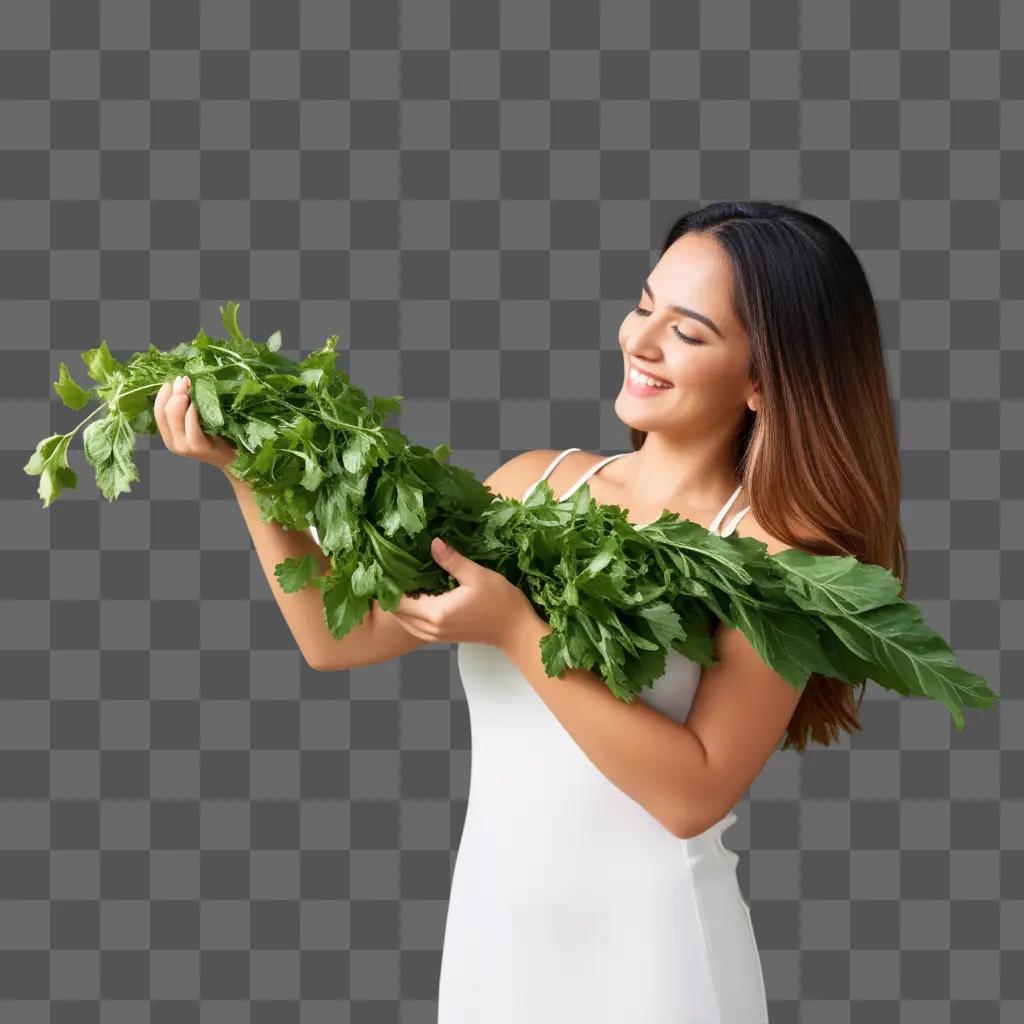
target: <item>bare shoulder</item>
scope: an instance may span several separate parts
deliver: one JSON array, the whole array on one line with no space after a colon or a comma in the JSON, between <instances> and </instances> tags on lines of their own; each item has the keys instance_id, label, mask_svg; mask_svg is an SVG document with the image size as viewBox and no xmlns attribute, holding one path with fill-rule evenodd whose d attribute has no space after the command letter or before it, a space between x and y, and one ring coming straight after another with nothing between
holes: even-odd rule
<instances>
[{"instance_id":1,"label":"bare shoulder","mask_svg":"<svg viewBox=\"0 0 1024 1024\"><path fill-rule=\"evenodd\" d=\"M765 544L767 548L768 555L773 555L790 548L785 543L769 534L757 520L752 509L743 516L733 532L733 535L738 536L750 537Z\"/></svg>"},{"instance_id":2,"label":"bare shoulder","mask_svg":"<svg viewBox=\"0 0 1024 1024\"><path fill-rule=\"evenodd\" d=\"M741 518L734 531L733 535L751 537L765 544L769 556L774 555L786 550L790 550L794 547L786 543L768 533L757 519L752 509Z\"/></svg>"},{"instance_id":3,"label":"bare shoulder","mask_svg":"<svg viewBox=\"0 0 1024 1024\"><path fill-rule=\"evenodd\" d=\"M551 449L537 449L523 452L504 462L488 476L484 483L495 495L505 498L522 499L526 490L542 475L549 464L560 453Z\"/></svg>"}]
</instances>

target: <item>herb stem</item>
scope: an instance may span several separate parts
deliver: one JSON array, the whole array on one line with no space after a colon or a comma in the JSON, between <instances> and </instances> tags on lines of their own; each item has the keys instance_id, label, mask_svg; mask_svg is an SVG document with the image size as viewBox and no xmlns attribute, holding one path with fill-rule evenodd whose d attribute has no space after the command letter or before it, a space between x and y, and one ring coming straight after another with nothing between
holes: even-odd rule
<instances>
[{"instance_id":1,"label":"herb stem","mask_svg":"<svg viewBox=\"0 0 1024 1024\"><path fill-rule=\"evenodd\" d=\"M230 350L209 342L206 347L223 352L231 357L234 362L252 375L255 379L259 379L257 374L252 370L250 366L237 358L235 353Z\"/></svg>"},{"instance_id":2,"label":"herb stem","mask_svg":"<svg viewBox=\"0 0 1024 1024\"><path fill-rule=\"evenodd\" d=\"M156 384L150 383L127 391L122 394L122 389L124 385L123 381L119 384L118 389L113 398L106 401L100 404L87 416L68 433L69 438L73 437L78 431L85 424L102 409L107 408L112 411L117 411L117 403L121 397L125 397L155 387L159 389L163 382Z\"/></svg>"},{"instance_id":3,"label":"herb stem","mask_svg":"<svg viewBox=\"0 0 1024 1024\"><path fill-rule=\"evenodd\" d=\"M208 342L208 348L223 352L232 358L235 363L243 368L258 380L258 375L252 370L250 366L236 358L236 354L230 350ZM325 418L347 430L362 430L368 433L372 433L371 428L364 428L355 424L346 424L327 415L320 406L319 411ZM306 415L301 410L277 395L271 395L269 399L283 405L301 415ZM264 363L260 365L270 365Z\"/></svg>"}]
</instances>

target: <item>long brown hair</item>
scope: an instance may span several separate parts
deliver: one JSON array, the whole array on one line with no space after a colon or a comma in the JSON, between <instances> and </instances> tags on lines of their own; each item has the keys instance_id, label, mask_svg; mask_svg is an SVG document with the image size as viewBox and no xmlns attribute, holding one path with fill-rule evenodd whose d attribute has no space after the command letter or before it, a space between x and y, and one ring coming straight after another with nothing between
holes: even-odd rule
<instances>
[{"instance_id":1,"label":"long brown hair","mask_svg":"<svg viewBox=\"0 0 1024 1024\"><path fill-rule=\"evenodd\" d=\"M717 202L683 214L668 231L662 254L685 233L698 232L718 240L732 267L734 313L749 336L748 378L759 383L759 411L746 410L735 447L735 478L743 484L752 513L767 532L787 545L818 555L851 555L863 562L883 566L901 581L900 597L905 599L907 583L906 539L900 521L901 466L879 323L870 285L854 251L836 228L810 213L772 202ZM852 684L815 673L808 678L781 747L803 751L809 740L824 745L837 741L841 731L861 730L858 714L866 683L860 684L860 698L854 707ZM647 432L630 428L633 450L641 448Z\"/></svg>"}]
</instances>

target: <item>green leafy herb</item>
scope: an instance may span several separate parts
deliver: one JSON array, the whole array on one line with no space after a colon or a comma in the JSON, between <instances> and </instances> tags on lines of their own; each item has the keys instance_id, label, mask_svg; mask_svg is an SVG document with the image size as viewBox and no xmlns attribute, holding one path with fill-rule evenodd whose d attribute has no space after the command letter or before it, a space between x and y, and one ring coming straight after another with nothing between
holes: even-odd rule
<instances>
[{"instance_id":1,"label":"green leafy herb","mask_svg":"<svg viewBox=\"0 0 1024 1024\"><path fill-rule=\"evenodd\" d=\"M845 556L816 556L792 549L770 557L763 542L733 534L725 539L669 511L643 528L630 523L623 508L595 503L586 484L560 502L543 480L523 502L495 495L468 470L448 464L449 446L418 446L384 423L400 406L402 396L369 397L335 366L337 335L298 362L281 355L279 331L260 344L241 334L237 302L219 307L227 338L215 339L204 332L164 353L152 345L120 364L104 342L81 356L95 388L82 390L62 362L55 390L67 407L79 411L92 397L101 404L75 428L40 441L23 471L40 477L38 493L46 508L78 479L68 462L69 442L83 425L83 450L101 494L112 501L139 478L133 458L136 436L157 433L152 401L164 381L187 374L203 431L228 438L239 452L229 471L251 486L264 520L298 531L312 526L332 568L321 575L312 557L283 560L274 571L283 592L319 587L327 630L340 639L364 618L372 600L392 612L403 594L439 593L458 585L430 556L430 538L440 534L466 556L499 572L522 589L553 630L541 640L542 659L550 677L575 667L593 671L625 702L663 676L670 647L705 667L715 664L713 633L718 620L742 631L766 664L799 689L815 671L857 685L869 678L897 693L942 701L962 731L964 707L989 708L997 698L982 677L961 668L948 644L925 624L917 607L899 598L900 584L889 570Z\"/></svg>"}]
</instances>

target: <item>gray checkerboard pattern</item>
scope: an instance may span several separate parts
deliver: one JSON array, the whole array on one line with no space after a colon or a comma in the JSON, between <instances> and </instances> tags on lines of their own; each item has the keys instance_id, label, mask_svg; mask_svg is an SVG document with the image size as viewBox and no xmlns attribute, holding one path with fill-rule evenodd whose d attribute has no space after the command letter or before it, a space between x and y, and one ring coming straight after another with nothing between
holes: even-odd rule
<instances>
[{"instance_id":1,"label":"gray checkerboard pattern","mask_svg":"<svg viewBox=\"0 0 1024 1024\"><path fill-rule=\"evenodd\" d=\"M71 457L80 485L44 512L22 467L38 439L79 422L50 389L62 359L85 384L79 353L105 339L119 357L219 329L218 304L234 299L253 338L280 329L293 357L340 333L340 363L366 392L406 396L397 426L419 444L451 443L456 461L483 476L505 458L531 447L627 450L629 436L612 411L622 372L615 334L682 205L746 196L807 207L843 229L862 257L879 300L901 437L912 602L1003 698L997 711L969 713L962 735L941 706L868 687L860 732L841 747L775 755L744 801L731 836L762 955L773 1021L1003 1024L1024 1019L1024 334L1024 6L1011 0L788 3L572 3L178 0L4 0L0 8L0 298L3 559L0 574L0 1020L5 1024L433 1022L444 915L470 775L469 727L451 646L434 647L371 669L318 675L303 663L261 572L239 512L221 476L143 439L133 493L102 501L76 439Z\"/></svg>"}]
</instances>

